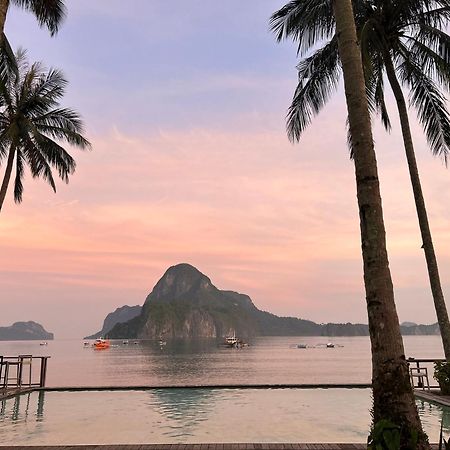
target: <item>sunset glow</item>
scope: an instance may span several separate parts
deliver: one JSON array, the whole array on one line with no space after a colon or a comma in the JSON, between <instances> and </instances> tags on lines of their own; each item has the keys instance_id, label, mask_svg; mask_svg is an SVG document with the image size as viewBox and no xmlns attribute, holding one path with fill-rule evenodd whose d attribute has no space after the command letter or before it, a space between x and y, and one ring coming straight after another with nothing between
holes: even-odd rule
<instances>
[{"instance_id":1,"label":"sunset glow","mask_svg":"<svg viewBox=\"0 0 450 450\"><path fill-rule=\"evenodd\" d=\"M353 167L346 144L344 96L340 90L307 132L299 145L291 145L286 137L284 118L296 81L294 47L288 43L277 45L268 30L268 16L285 2L277 0L228 1L226 5L208 1L174 2L135 0L136 6L124 15L120 0L68 1L69 17L56 41L33 25L32 18L14 9L7 21L8 34L14 46L30 47L30 57L63 69L70 81L67 102L82 113L93 148L91 152L72 151L79 165L68 186L59 182L56 196L43 182L26 177L23 205L14 205L11 192L0 216L0 327L19 320L36 320L59 338L80 337L99 330L106 314L119 306L141 304L168 266L184 261L193 264L218 287L248 294L261 310L324 322L367 322L362 278L359 227ZM391 101L394 132L389 136L376 124L375 132L389 253L400 321L436 322L397 118ZM450 297L450 174L441 161L430 156L421 128L413 120L416 149L444 291Z\"/></svg>"}]
</instances>

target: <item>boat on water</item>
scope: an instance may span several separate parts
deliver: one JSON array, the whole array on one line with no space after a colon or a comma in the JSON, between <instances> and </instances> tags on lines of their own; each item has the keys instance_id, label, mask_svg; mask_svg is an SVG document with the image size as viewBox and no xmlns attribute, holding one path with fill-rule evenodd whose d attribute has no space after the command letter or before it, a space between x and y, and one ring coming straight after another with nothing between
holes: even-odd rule
<instances>
[{"instance_id":1,"label":"boat on water","mask_svg":"<svg viewBox=\"0 0 450 450\"><path fill-rule=\"evenodd\" d=\"M235 347L238 342L238 338L237 338L234 333L233 336L227 336L225 339L225 345L227 345L229 347Z\"/></svg>"},{"instance_id":2,"label":"boat on water","mask_svg":"<svg viewBox=\"0 0 450 450\"><path fill-rule=\"evenodd\" d=\"M326 344L326 348L334 348L335 346L335 344L330 342Z\"/></svg>"},{"instance_id":3,"label":"boat on water","mask_svg":"<svg viewBox=\"0 0 450 450\"><path fill-rule=\"evenodd\" d=\"M242 340L236 337L235 333L231 336L227 336L225 339L224 345L229 348L238 348L247 347L248 345L249 344L242 341Z\"/></svg>"},{"instance_id":4,"label":"boat on water","mask_svg":"<svg viewBox=\"0 0 450 450\"><path fill-rule=\"evenodd\" d=\"M307 347L307 345L305 344L297 344L297 348L302 349L306 349Z\"/></svg>"},{"instance_id":5,"label":"boat on water","mask_svg":"<svg viewBox=\"0 0 450 450\"><path fill-rule=\"evenodd\" d=\"M129 341L127 340L123 340L122 343L124 345L128 345L129 343Z\"/></svg>"},{"instance_id":6,"label":"boat on water","mask_svg":"<svg viewBox=\"0 0 450 450\"><path fill-rule=\"evenodd\" d=\"M44 341L45 342L40 342L40 344L38 345L43 346L47 346L48 344L48 343Z\"/></svg>"},{"instance_id":7,"label":"boat on water","mask_svg":"<svg viewBox=\"0 0 450 450\"><path fill-rule=\"evenodd\" d=\"M110 347L110 343L109 341L102 338L99 338L98 340L97 338L93 344L93 348L96 349L106 349Z\"/></svg>"}]
</instances>

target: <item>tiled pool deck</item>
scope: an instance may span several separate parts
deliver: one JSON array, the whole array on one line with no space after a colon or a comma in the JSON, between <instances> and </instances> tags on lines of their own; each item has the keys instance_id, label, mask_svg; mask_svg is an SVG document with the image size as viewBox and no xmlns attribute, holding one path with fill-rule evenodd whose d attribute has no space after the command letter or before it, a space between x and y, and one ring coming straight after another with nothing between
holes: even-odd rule
<instances>
[{"instance_id":1,"label":"tiled pool deck","mask_svg":"<svg viewBox=\"0 0 450 450\"><path fill-rule=\"evenodd\" d=\"M367 444L356 444L330 443L326 444L302 443L279 444L255 443L251 444L247 443L241 444L236 443L232 444L154 444L132 445L91 445L69 446L12 446L4 447L0 446L0 448L7 448L13 450L112 450L363 450L367 449ZM432 450L438 450L438 444L431 444Z\"/></svg>"}]
</instances>

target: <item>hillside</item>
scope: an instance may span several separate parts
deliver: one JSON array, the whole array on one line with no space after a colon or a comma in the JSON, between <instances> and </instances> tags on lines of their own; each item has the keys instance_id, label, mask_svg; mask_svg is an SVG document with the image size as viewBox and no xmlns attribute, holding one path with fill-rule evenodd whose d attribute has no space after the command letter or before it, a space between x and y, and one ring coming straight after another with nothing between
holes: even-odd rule
<instances>
[{"instance_id":1,"label":"hillside","mask_svg":"<svg viewBox=\"0 0 450 450\"><path fill-rule=\"evenodd\" d=\"M50 333L45 330L42 325L32 321L26 322L15 322L12 326L6 327L0 327L0 340L53 340L54 336L53 333Z\"/></svg>"},{"instance_id":2,"label":"hillside","mask_svg":"<svg viewBox=\"0 0 450 450\"><path fill-rule=\"evenodd\" d=\"M136 338L157 339L161 337L168 338L221 338L234 332L241 337L286 335L307 336L361 336L368 335L368 326L364 324L338 323L318 324L311 321L293 317L281 317L258 309L253 303L249 296L232 291L220 290L214 286L209 278L189 264L179 264L169 268L155 286L146 299L140 314L127 322L116 324L107 335L112 338ZM401 329L404 334L435 334L439 331L436 325L424 325L408 324Z\"/></svg>"},{"instance_id":3,"label":"hillside","mask_svg":"<svg viewBox=\"0 0 450 450\"><path fill-rule=\"evenodd\" d=\"M94 334L86 337L83 339L96 339L104 336L117 324L126 322L134 318L140 314L142 307L138 305L132 306L125 305L108 314L105 319L101 330Z\"/></svg>"}]
</instances>

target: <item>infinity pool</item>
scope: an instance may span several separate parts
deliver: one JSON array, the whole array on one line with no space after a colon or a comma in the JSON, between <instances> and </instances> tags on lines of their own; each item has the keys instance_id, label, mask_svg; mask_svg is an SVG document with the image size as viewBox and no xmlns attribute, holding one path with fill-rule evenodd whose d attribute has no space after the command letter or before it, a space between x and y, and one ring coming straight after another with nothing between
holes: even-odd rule
<instances>
[{"instance_id":1,"label":"infinity pool","mask_svg":"<svg viewBox=\"0 0 450 450\"><path fill-rule=\"evenodd\" d=\"M55 392L35 392L0 402L0 445L43 445L168 443L289 442L365 442L370 423L371 391L367 389L160 389L156 390ZM432 442L438 441L441 419L448 434L450 427L450 409L418 400L417 402L423 425Z\"/></svg>"}]
</instances>

